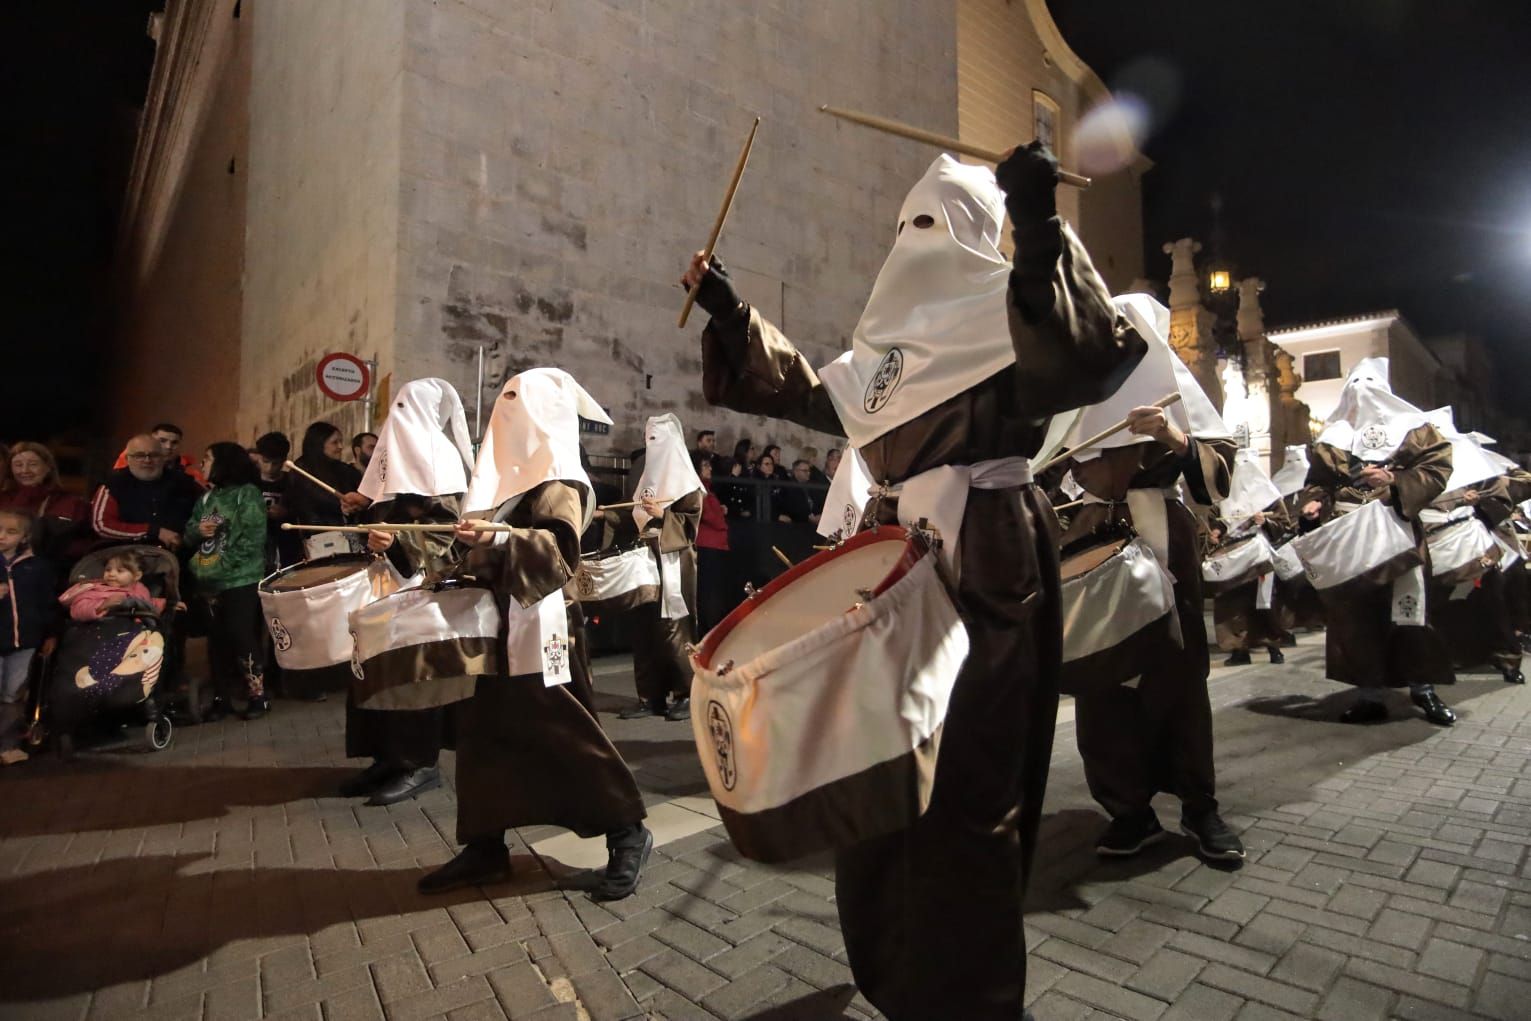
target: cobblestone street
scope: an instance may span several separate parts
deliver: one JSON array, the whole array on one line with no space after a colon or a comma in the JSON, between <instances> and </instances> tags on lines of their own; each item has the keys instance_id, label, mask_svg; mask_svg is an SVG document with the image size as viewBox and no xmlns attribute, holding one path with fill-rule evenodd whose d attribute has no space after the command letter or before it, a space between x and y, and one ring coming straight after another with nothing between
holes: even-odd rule
<instances>
[{"instance_id":1,"label":"cobblestone street","mask_svg":"<svg viewBox=\"0 0 1531 1021\"><path fill-rule=\"evenodd\" d=\"M426 1019L827 1018L872 1016L849 982L827 860L779 870L739 860L721 834L686 724L615 720L632 688L624 661L598 662L605 722L645 788L659 845L636 897L601 907L580 890L605 850L554 830L521 830L512 841L516 877L509 885L429 900L415 893L416 878L451 856L455 803L449 787L385 810L331 796L354 765L342 759L342 703L279 703L268 719L181 729L168 752L94 751L66 764L44 758L0 774L0 1017L29 1019L138 1018ZM1395 696L1399 720L1361 729L1330 722L1351 696L1322 678L1322 635L1305 635L1286 665L1214 670L1213 689L1223 812L1248 843L1249 861L1235 873L1201 866L1178 835L1131 861L1103 865L1092 851L1103 817L1086 794L1065 700L1028 916L1029 998L1040 1021L1109 1016L1135 1019L1528 1017L1531 989L1531 693L1480 673L1442 692L1462 718L1453 730L1432 728ZM1173 830L1178 807L1161 798L1161 820Z\"/></svg>"}]
</instances>

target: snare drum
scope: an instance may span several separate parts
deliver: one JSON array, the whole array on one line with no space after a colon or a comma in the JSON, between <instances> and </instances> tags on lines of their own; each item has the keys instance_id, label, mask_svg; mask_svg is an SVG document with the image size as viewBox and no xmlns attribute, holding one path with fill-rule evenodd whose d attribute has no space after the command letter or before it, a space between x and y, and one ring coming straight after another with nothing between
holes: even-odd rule
<instances>
[{"instance_id":1,"label":"snare drum","mask_svg":"<svg viewBox=\"0 0 1531 1021\"><path fill-rule=\"evenodd\" d=\"M1158 654L1165 644L1181 645L1179 622L1175 609L1173 580L1145 541L1129 535L1090 538L1066 548L1060 568L1063 627L1063 660L1059 687L1064 694L1082 695L1114 687L1141 674L1143 664Z\"/></svg>"},{"instance_id":2,"label":"snare drum","mask_svg":"<svg viewBox=\"0 0 1531 1021\"><path fill-rule=\"evenodd\" d=\"M1257 579L1259 575L1271 572L1275 564L1275 553L1263 534L1258 531L1226 544L1209 555L1203 563L1202 572L1206 594L1215 595L1230 591Z\"/></svg>"},{"instance_id":3,"label":"snare drum","mask_svg":"<svg viewBox=\"0 0 1531 1021\"><path fill-rule=\"evenodd\" d=\"M1428 511L1422 513L1422 519L1427 525L1426 539L1429 551L1432 577L1436 582L1452 586L1473 583L1499 562L1503 552L1488 527L1472 513L1471 508L1462 508L1441 521L1431 523Z\"/></svg>"},{"instance_id":4,"label":"snare drum","mask_svg":"<svg viewBox=\"0 0 1531 1021\"><path fill-rule=\"evenodd\" d=\"M1304 568L1301 560L1290 541L1273 550L1273 567L1278 579L1284 582L1290 582L1305 576Z\"/></svg>"},{"instance_id":5,"label":"snare drum","mask_svg":"<svg viewBox=\"0 0 1531 1021\"><path fill-rule=\"evenodd\" d=\"M880 526L860 532L840 546L799 563L750 596L707 635L693 656L692 726L704 771L730 837L742 855L762 862L778 862L907 828L928 808L939 736L952 690L968 651L968 637L931 546L899 526Z\"/></svg>"},{"instance_id":6,"label":"snare drum","mask_svg":"<svg viewBox=\"0 0 1531 1021\"><path fill-rule=\"evenodd\" d=\"M499 675L501 655L501 617L491 590L475 587L404 590L365 605L349 614L350 630L354 641L352 701L363 709L418 710L451 704L472 697L477 677Z\"/></svg>"},{"instance_id":7,"label":"snare drum","mask_svg":"<svg viewBox=\"0 0 1531 1021\"><path fill-rule=\"evenodd\" d=\"M271 635L278 664L285 670L313 670L349 663L353 654L348 617L352 611L400 588L401 578L386 560L363 554L343 554L290 566L265 578L258 586L263 615Z\"/></svg>"},{"instance_id":8,"label":"snare drum","mask_svg":"<svg viewBox=\"0 0 1531 1021\"><path fill-rule=\"evenodd\" d=\"M587 616L620 613L659 600L661 587L659 568L651 550L645 545L612 554L581 559L577 572L565 587L565 595L580 602Z\"/></svg>"},{"instance_id":9,"label":"snare drum","mask_svg":"<svg viewBox=\"0 0 1531 1021\"><path fill-rule=\"evenodd\" d=\"M1303 562L1305 574L1314 587L1320 591L1355 582L1368 586L1388 584L1421 563L1412 527L1389 505L1381 501L1372 501L1323 525L1314 531L1296 537L1289 544Z\"/></svg>"}]
</instances>

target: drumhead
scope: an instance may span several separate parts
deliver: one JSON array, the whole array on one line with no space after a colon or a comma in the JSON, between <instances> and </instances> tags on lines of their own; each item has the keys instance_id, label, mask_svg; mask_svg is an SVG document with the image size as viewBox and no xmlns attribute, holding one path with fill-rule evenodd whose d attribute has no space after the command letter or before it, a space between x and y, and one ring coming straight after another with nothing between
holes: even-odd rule
<instances>
[{"instance_id":1,"label":"drumhead","mask_svg":"<svg viewBox=\"0 0 1531 1021\"><path fill-rule=\"evenodd\" d=\"M863 600L863 590L877 595L902 577L921 555L911 542L908 531L898 526L882 526L859 533L840 547L819 553L796 565L740 605L706 636L696 657L703 668L731 660L741 664L803 636L844 613Z\"/></svg>"},{"instance_id":2,"label":"drumhead","mask_svg":"<svg viewBox=\"0 0 1531 1021\"><path fill-rule=\"evenodd\" d=\"M1105 563L1123 549L1132 540L1128 538L1117 538L1100 545L1087 548L1074 553L1060 563L1060 579L1065 581L1077 578Z\"/></svg>"},{"instance_id":3,"label":"drumhead","mask_svg":"<svg viewBox=\"0 0 1531 1021\"><path fill-rule=\"evenodd\" d=\"M262 591L277 592L297 591L320 585L328 584L367 568L372 559L368 554L341 554L295 565L282 570L264 580L260 587Z\"/></svg>"}]
</instances>

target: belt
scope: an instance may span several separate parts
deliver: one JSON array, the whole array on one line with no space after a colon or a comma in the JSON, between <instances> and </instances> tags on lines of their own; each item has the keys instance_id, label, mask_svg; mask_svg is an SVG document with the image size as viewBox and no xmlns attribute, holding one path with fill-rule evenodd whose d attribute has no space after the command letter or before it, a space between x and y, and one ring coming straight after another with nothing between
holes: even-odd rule
<instances>
[{"instance_id":1,"label":"belt","mask_svg":"<svg viewBox=\"0 0 1531 1021\"><path fill-rule=\"evenodd\" d=\"M897 500L897 519L906 526L914 526L923 520L940 534L942 558L955 577L961 572L957 549L969 491L973 489L992 491L1016 488L1029 484L1034 480L1029 458L1018 456L987 460L968 465L944 465L933 468L898 483L875 486L871 491L871 497Z\"/></svg>"}]
</instances>

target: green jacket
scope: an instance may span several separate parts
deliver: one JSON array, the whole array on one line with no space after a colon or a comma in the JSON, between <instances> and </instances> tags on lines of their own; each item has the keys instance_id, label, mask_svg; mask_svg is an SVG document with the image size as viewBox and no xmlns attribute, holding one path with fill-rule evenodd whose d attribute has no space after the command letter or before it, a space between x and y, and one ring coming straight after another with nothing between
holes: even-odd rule
<instances>
[{"instance_id":1,"label":"green jacket","mask_svg":"<svg viewBox=\"0 0 1531 1021\"><path fill-rule=\"evenodd\" d=\"M203 494L194 506L185 531L185 544L191 551L189 568L197 580L199 593L210 594L259 582L264 573L267 530L265 502L259 488L252 484L214 488ZM198 527L205 517L214 517L219 527L212 538L205 538Z\"/></svg>"}]
</instances>

